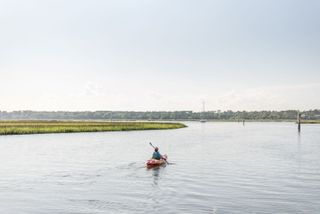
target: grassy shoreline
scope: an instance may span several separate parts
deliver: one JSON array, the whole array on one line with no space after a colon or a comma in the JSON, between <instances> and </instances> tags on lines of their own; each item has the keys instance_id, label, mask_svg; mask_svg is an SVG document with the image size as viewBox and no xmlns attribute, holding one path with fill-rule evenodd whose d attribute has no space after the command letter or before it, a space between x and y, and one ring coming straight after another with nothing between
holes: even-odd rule
<instances>
[{"instance_id":1,"label":"grassy shoreline","mask_svg":"<svg viewBox=\"0 0 320 214\"><path fill-rule=\"evenodd\" d=\"M88 132L96 132L119 131L147 130L152 130L175 129L187 127L181 123L172 123L150 122L120 122L86 121L52 121L44 120L46 121L38 120L37 121L31 120L19 120L17 121L0 121L0 135L11 135L34 134L57 133L65 133Z\"/></svg>"},{"instance_id":2,"label":"grassy shoreline","mask_svg":"<svg viewBox=\"0 0 320 214\"><path fill-rule=\"evenodd\" d=\"M303 120L302 119L301 124L320 124L320 120Z\"/></svg>"}]
</instances>

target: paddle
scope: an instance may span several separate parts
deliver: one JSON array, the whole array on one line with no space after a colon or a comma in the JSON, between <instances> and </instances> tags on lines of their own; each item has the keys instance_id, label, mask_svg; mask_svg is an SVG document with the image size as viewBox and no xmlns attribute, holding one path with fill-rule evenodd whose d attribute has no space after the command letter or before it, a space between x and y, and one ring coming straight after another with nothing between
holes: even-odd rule
<instances>
[{"instance_id":1,"label":"paddle","mask_svg":"<svg viewBox=\"0 0 320 214\"><path fill-rule=\"evenodd\" d=\"M163 158L163 156L161 156L163 160L166 160L165 161L168 165L169 163L166 159L167 158ZM154 145L150 142L149 141L150 147L151 145L155 150L155 146L153 146Z\"/></svg>"}]
</instances>

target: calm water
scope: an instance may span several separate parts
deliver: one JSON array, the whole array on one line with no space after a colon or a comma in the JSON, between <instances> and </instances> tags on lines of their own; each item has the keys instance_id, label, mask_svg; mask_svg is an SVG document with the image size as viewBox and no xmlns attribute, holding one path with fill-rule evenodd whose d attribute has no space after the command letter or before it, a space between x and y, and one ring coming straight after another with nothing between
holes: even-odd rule
<instances>
[{"instance_id":1,"label":"calm water","mask_svg":"<svg viewBox=\"0 0 320 214\"><path fill-rule=\"evenodd\" d=\"M8 214L33 213L50 213L54 214L63 213L83 214L108 213L224 213L319 213L320 209L320 125L303 125L301 135L298 135L296 126L291 123L246 123L244 127L241 123L195 123L185 123L190 127L177 130L95 133L56 134L14 136L0 136L0 213ZM151 155L152 149L147 142L160 146L160 152L168 154L170 165L153 170L147 170L143 164Z\"/></svg>"}]
</instances>

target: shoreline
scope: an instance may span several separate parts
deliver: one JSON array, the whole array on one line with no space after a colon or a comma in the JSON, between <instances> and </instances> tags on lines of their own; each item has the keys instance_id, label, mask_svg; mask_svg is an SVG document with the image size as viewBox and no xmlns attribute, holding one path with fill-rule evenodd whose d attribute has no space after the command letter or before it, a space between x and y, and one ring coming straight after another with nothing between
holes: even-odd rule
<instances>
[{"instance_id":1,"label":"shoreline","mask_svg":"<svg viewBox=\"0 0 320 214\"><path fill-rule=\"evenodd\" d=\"M320 120L301 120L301 124L320 124Z\"/></svg>"}]
</instances>

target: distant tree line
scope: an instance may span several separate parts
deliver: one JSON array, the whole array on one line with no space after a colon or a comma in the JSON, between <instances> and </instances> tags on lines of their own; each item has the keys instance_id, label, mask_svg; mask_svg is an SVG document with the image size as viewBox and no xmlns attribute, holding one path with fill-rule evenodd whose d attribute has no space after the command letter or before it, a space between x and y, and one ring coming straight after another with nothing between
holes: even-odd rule
<instances>
[{"instance_id":1,"label":"distant tree line","mask_svg":"<svg viewBox=\"0 0 320 214\"><path fill-rule=\"evenodd\" d=\"M235 120L233 121L242 120L295 120L297 117L297 110L275 111L219 111L196 112L190 111L150 111L145 112L131 111L81 111L77 112L61 111L14 111L10 112L4 111L0 111L0 120L72 120L198 120L202 119L211 120ZM316 119L320 119L320 109L310 110L301 112L304 119L314 120Z\"/></svg>"}]
</instances>

